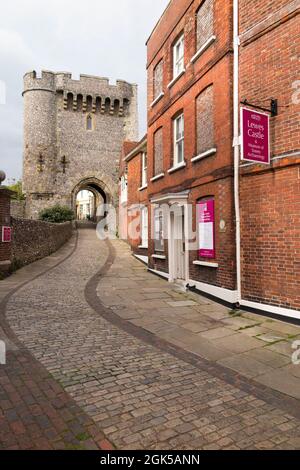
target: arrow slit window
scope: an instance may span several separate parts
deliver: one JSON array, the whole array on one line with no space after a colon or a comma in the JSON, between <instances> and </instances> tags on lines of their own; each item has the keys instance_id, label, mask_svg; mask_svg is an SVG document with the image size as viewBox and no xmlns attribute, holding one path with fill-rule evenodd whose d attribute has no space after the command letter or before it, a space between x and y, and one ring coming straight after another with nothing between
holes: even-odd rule
<instances>
[{"instance_id":1,"label":"arrow slit window","mask_svg":"<svg viewBox=\"0 0 300 470\"><path fill-rule=\"evenodd\" d=\"M91 115L90 114L87 116L86 123L86 128L88 131L92 131L93 129L93 119Z\"/></svg>"}]
</instances>

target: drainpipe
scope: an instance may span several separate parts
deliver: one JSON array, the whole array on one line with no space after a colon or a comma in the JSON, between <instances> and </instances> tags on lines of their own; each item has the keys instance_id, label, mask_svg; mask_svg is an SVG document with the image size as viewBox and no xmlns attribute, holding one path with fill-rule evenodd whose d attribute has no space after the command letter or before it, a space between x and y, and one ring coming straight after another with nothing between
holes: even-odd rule
<instances>
[{"instance_id":1,"label":"drainpipe","mask_svg":"<svg viewBox=\"0 0 300 470\"><path fill-rule=\"evenodd\" d=\"M240 224L240 212L239 189L239 173L240 151L239 113L240 106L239 101L239 49L240 45L239 32L239 0L234 0L233 5L233 34L234 56L233 81L233 113L234 137L233 141L234 153L234 200L235 208L236 230L236 273L237 283L237 306L239 306L241 301L241 247Z\"/></svg>"}]
</instances>

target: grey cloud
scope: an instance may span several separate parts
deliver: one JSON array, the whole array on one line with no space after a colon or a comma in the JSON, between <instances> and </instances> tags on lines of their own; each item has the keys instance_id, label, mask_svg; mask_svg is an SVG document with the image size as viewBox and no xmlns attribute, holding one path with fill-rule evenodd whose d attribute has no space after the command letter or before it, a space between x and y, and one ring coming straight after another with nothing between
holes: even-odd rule
<instances>
[{"instance_id":1,"label":"grey cloud","mask_svg":"<svg viewBox=\"0 0 300 470\"><path fill-rule=\"evenodd\" d=\"M121 0L117 1L89 0L82 2L71 0L54 0L42 3L37 0L12 0L1 5L0 29L0 80L5 81L7 89L7 105L0 105L0 169L4 169L9 177L20 177L22 170L22 77L26 71L34 69L38 71L42 69L72 72L75 78L83 73L110 77L113 83L116 79L123 79L139 84L140 135L146 132L146 53L145 42L157 20L167 4L169 0Z\"/></svg>"}]
</instances>

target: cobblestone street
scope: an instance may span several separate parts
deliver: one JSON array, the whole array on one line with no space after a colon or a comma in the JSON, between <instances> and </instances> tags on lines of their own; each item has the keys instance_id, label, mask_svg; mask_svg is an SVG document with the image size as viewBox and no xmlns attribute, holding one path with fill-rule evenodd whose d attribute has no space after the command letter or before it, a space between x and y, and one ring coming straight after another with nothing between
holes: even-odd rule
<instances>
[{"instance_id":1,"label":"cobblestone street","mask_svg":"<svg viewBox=\"0 0 300 470\"><path fill-rule=\"evenodd\" d=\"M132 257L126 244L120 241L105 242L97 240L94 230L84 228L78 232L78 241L74 245L74 240L53 256L26 268L2 283L0 293L12 289L6 298L3 293L0 314L0 333L10 341L6 366L0 366L0 449L17 448L151 449L300 449L299 365L291 372L290 346L288 339L300 335L300 328L254 315L231 317L227 309L194 294L187 294L147 271L141 263ZM281 340L273 340L280 328ZM25 284L19 288L22 271ZM275 385L284 379L284 387ZM252 337L250 329L256 329Z\"/></svg>"}]
</instances>

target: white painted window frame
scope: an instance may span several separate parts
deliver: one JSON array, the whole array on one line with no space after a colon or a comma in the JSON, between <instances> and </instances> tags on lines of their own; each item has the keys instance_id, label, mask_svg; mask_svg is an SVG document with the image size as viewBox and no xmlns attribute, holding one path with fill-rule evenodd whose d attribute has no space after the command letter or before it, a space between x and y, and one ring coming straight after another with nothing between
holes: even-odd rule
<instances>
[{"instance_id":1,"label":"white painted window frame","mask_svg":"<svg viewBox=\"0 0 300 470\"><path fill-rule=\"evenodd\" d=\"M141 243L140 247L143 248L148 248L148 210L147 206L143 206L145 207L141 208L140 215L140 219L141 239Z\"/></svg>"},{"instance_id":2,"label":"white painted window frame","mask_svg":"<svg viewBox=\"0 0 300 470\"><path fill-rule=\"evenodd\" d=\"M184 47L185 46L184 41L184 33L183 33L176 42L173 47L173 79L174 79L184 72ZM181 54L177 54L178 50L180 51L180 47L182 47L182 52Z\"/></svg>"},{"instance_id":3,"label":"white painted window frame","mask_svg":"<svg viewBox=\"0 0 300 470\"><path fill-rule=\"evenodd\" d=\"M154 215L153 219L154 225L154 246L155 252L164 253L164 242L163 225L164 223L162 210L160 208L156 208L155 210L154 208ZM158 225L158 229L157 231L157 227ZM159 248L158 244L160 244Z\"/></svg>"},{"instance_id":4,"label":"white painted window frame","mask_svg":"<svg viewBox=\"0 0 300 470\"><path fill-rule=\"evenodd\" d=\"M126 175L122 175L120 185L121 183L121 204L123 204L127 202L128 198L128 180Z\"/></svg>"},{"instance_id":5,"label":"white painted window frame","mask_svg":"<svg viewBox=\"0 0 300 470\"><path fill-rule=\"evenodd\" d=\"M147 187L147 180L148 176L147 174L148 170L147 153L148 152L143 152L142 155L142 183L141 187L143 188Z\"/></svg>"},{"instance_id":6,"label":"white painted window frame","mask_svg":"<svg viewBox=\"0 0 300 470\"><path fill-rule=\"evenodd\" d=\"M173 169L183 166L184 161L185 145L184 139L185 135L184 120L184 113L180 114L180 115L173 119L174 144L174 154ZM177 136L177 130L180 122L182 122L182 132L179 138ZM182 158L179 162L179 145L182 141Z\"/></svg>"}]
</instances>

